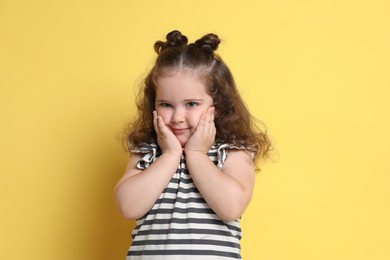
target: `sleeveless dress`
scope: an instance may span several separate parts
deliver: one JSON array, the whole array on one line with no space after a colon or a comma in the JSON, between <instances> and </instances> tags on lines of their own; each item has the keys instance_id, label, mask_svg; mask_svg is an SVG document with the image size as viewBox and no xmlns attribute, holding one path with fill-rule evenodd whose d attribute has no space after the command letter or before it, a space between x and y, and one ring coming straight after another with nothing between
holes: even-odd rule
<instances>
[{"instance_id":1,"label":"sleeveless dress","mask_svg":"<svg viewBox=\"0 0 390 260\"><path fill-rule=\"evenodd\" d=\"M151 209L146 215L136 221L136 226L132 233L132 241L126 260L153 260L157 259L176 260L216 260L241 259L240 250L241 229L239 219L234 221L222 221L208 205L194 184L186 166L186 162L184 152L175 173L169 183ZM131 152L135 153L143 153L144 155L137 163L138 169L146 169L162 154L156 144L146 144ZM226 159L228 149L244 149L227 144L215 143L207 154L217 167L221 169Z\"/></svg>"}]
</instances>

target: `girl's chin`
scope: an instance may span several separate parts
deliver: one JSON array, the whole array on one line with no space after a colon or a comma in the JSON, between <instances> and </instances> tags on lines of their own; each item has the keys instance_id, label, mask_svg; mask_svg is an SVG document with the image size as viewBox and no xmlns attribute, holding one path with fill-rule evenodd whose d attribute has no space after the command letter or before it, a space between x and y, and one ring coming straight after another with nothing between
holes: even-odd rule
<instances>
[{"instance_id":1,"label":"girl's chin","mask_svg":"<svg viewBox=\"0 0 390 260\"><path fill-rule=\"evenodd\" d=\"M180 143L183 148L184 148L188 140L187 138L178 138Z\"/></svg>"},{"instance_id":2,"label":"girl's chin","mask_svg":"<svg viewBox=\"0 0 390 260\"><path fill-rule=\"evenodd\" d=\"M180 141L182 148L184 148L185 147L187 142L182 142Z\"/></svg>"},{"instance_id":3,"label":"girl's chin","mask_svg":"<svg viewBox=\"0 0 390 260\"><path fill-rule=\"evenodd\" d=\"M182 134L178 134L180 135L175 135L178 140L183 148L184 148L188 141L190 137L190 136Z\"/></svg>"}]
</instances>

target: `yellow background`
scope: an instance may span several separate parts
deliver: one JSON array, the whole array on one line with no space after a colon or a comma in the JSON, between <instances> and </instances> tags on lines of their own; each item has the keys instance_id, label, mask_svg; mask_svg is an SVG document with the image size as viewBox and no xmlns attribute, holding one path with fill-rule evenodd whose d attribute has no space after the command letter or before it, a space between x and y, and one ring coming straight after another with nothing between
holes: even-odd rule
<instances>
[{"instance_id":1,"label":"yellow background","mask_svg":"<svg viewBox=\"0 0 390 260\"><path fill-rule=\"evenodd\" d=\"M320 260L325 259L390 260L390 124L389 120L390 104L390 5L388 0L357 1L350 0L306 1L301 0L219 1L202 0L194 1L173 0L169 1L100 1L0 0L0 208L0 259L63 260L89 260L124 259L130 240L130 232L134 223L123 220L117 211L112 195L112 189L124 170L128 158L118 139L123 126L134 113L134 94L139 81L152 64L154 56L151 45L174 29L179 29L193 41L207 32L217 33L223 40L219 52L233 71L242 94L252 112L267 125L278 151L273 162L268 163L257 176L255 196L243 218L242 255L246 260Z\"/></svg>"}]
</instances>

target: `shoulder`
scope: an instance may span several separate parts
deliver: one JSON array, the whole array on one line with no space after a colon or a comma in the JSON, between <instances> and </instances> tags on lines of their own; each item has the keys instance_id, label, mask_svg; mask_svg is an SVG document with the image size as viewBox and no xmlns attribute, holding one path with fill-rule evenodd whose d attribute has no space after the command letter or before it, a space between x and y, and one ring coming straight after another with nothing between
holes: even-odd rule
<instances>
[{"instance_id":1,"label":"shoulder","mask_svg":"<svg viewBox=\"0 0 390 260\"><path fill-rule=\"evenodd\" d=\"M217 165L221 170L225 163L228 159L229 157L229 161L234 160L242 160L247 161L247 160L251 161L253 166L253 162L254 154L246 149L244 146L239 146L231 144L225 143L215 143L211 148L209 152L209 156L213 161L217 161Z\"/></svg>"},{"instance_id":2,"label":"shoulder","mask_svg":"<svg viewBox=\"0 0 390 260\"><path fill-rule=\"evenodd\" d=\"M159 148L157 144L153 143L144 143L139 146L129 149L131 154L144 154L152 152L156 152L159 151Z\"/></svg>"},{"instance_id":3,"label":"shoulder","mask_svg":"<svg viewBox=\"0 0 390 260\"><path fill-rule=\"evenodd\" d=\"M160 156L161 152L157 144L151 143L152 144L147 144L145 143L140 146L135 148L131 150L130 151L131 158L129 163L134 164L138 169L143 170L147 168Z\"/></svg>"},{"instance_id":4,"label":"shoulder","mask_svg":"<svg viewBox=\"0 0 390 260\"><path fill-rule=\"evenodd\" d=\"M243 167L251 169L253 168L254 169L253 155L249 151L242 149L231 149L227 154L227 156L222 169L224 170L230 167L234 167L236 166Z\"/></svg>"},{"instance_id":5,"label":"shoulder","mask_svg":"<svg viewBox=\"0 0 390 260\"><path fill-rule=\"evenodd\" d=\"M143 144L138 147L132 148L130 151L130 157L124 174L117 184L118 185L122 182L129 177L133 176L141 172L150 166L151 163L155 160L159 153L158 145L154 144Z\"/></svg>"}]
</instances>

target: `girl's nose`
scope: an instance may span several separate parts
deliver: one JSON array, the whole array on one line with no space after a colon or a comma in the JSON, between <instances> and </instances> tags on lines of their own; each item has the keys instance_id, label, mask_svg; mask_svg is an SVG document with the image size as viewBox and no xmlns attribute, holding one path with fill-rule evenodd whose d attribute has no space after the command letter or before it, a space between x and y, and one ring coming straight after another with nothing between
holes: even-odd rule
<instances>
[{"instance_id":1,"label":"girl's nose","mask_svg":"<svg viewBox=\"0 0 390 260\"><path fill-rule=\"evenodd\" d=\"M179 123L184 121L185 115L185 111L182 109L175 109L174 113L172 117L172 121L176 123Z\"/></svg>"}]
</instances>

